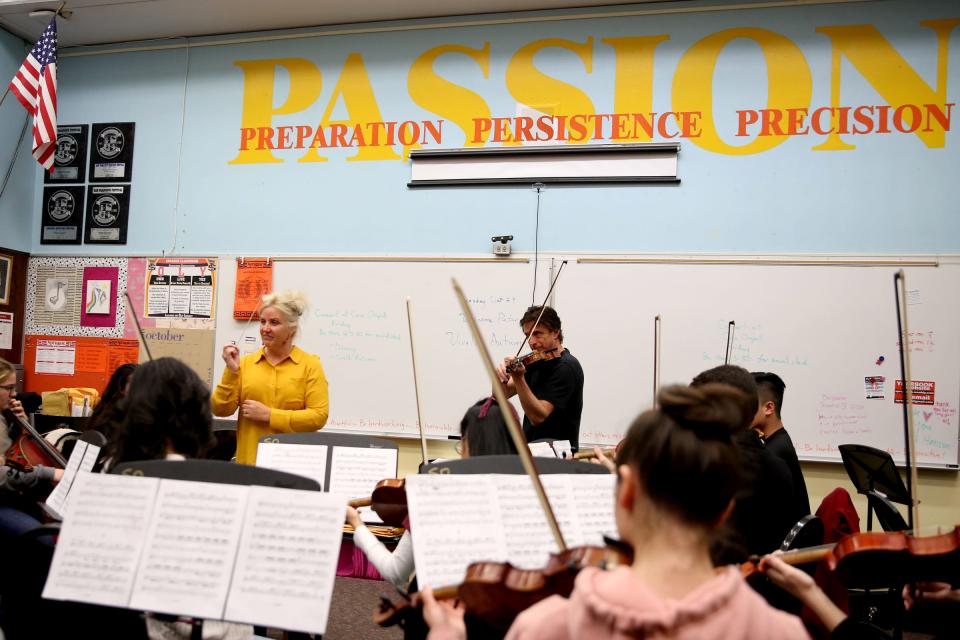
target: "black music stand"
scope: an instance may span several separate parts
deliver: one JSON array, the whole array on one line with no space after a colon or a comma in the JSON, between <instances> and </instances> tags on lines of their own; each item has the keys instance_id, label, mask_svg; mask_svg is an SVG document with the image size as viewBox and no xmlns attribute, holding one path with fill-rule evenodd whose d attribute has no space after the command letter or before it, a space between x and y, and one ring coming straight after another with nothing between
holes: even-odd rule
<instances>
[{"instance_id":1,"label":"black music stand","mask_svg":"<svg viewBox=\"0 0 960 640\"><path fill-rule=\"evenodd\" d=\"M852 444L843 444L838 447L846 471L858 493L867 496L879 494L891 502L912 506L912 499L898 471L891 455L885 451L864 445ZM868 499L867 530L872 531L874 504Z\"/></svg>"},{"instance_id":2,"label":"black music stand","mask_svg":"<svg viewBox=\"0 0 960 640\"><path fill-rule=\"evenodd\" d=\"M448 460L429 463L421 468L420 473L488 474L525 474L526 472L518 455L496 455L474 457L455 460ZM540 474L610 474L606 466L579 461L548 458L536 458L535 464Z\"/></svg>"}]
</instances>

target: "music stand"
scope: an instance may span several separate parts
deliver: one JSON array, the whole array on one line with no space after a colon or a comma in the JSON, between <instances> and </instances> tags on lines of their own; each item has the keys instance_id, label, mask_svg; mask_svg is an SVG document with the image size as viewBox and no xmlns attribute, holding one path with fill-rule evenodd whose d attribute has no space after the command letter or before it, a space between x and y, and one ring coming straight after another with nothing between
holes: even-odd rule
<instances>
[{"instance_id":1,"label":"music stand","mask_svg":"<svg viewBox=\"0 0 960 640\"><path fill-rule=\"evenodd\" d=\"M864 445L854 444L844 444L838 446L844 466L857 492L861 494L880 493L890 501L908 506L912 505L912 499L898 471L891 455L885 451ZM868 501L867 531L872 531L873 505Z\"/></svg>"}]
</instances>

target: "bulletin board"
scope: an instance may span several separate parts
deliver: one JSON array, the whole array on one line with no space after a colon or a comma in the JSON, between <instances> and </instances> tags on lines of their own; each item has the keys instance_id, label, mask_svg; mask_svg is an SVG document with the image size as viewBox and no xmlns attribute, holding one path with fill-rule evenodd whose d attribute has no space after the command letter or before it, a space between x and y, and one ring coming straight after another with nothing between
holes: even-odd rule
<instances>
[{"instance_id":1,"label":"bulletin board","mask_svg":"<svg viewBox=\"0 0 960 640\"><path fill-rule=\"evenodd\" d=\"M103 391L113 371L122 364L139 362L139 344L137 340L121 338L112 338L27 335L24 350L24 388L34 392L52 391L65 387L91 387Z\"/></svg>"},{"instance_id":2,"label":"bulletin board","mask_svg":"<svg viewBox=\"0 0 960 640\"><path fill-rule=\"evenodd\" d=\"M184 361L209 385L212 381L218 259L214 258L84 257L32 257L28 266L25 313L24 390L39 392L74 386L93 387L102 391L113 372L119 364L143 362L148 359L131 314L136 313L152 357L175 357Z\"/></svg>"}]
</instances>

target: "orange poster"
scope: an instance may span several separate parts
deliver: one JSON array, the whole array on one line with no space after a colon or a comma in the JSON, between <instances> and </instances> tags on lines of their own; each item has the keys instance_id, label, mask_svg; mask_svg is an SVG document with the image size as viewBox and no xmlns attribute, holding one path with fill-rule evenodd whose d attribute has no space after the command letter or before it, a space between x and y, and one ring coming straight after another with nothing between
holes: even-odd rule
<instances>
[{"instance_id":1,"label":"orange poster","mask_svg":"<svg viewBox=\"0 0 960 640\"><path fill-rule=\"evenodd\" d=\"M120 365L129 363L136 364L139 362L139 340L123 339L109 339L108 344L108 355L107 370L112 373Z\"/></svg>"},{"instance_id":2,"label":"orange poster","mask_svg":"<svg viewBox=\"0 0 960 640\"><path fill-rule=\"evenodd\" d=\"M75 371L79 373L101 373L105 371L107 367L107 361L108 349L106 345L96 344L88 344L80 343L76 349L75 362Z\"/></svg>"},{"instance_id":3,"label":"orange poster","mask_svg":"<svg viewBox=\"0 0 960 640\"><path fill-rule=\"evenodd\" d=\"M92 337L26 335L24 347L24 390L36 392L51 391L66 387L91 387L103 391L110 377L118 365L126 363L137 363L139 358L139 340ZM51 372L49 366L37 367L38 350L43 351L44 345L50 343L65 344L67 357L60 365L63 370L58 372Z\"/></svg>"},{"instance_id":4,"label":"orange poster","mask_svg":"<svg viewBox=\"0 0 960 640\"><path fill-rule=\"evenodd\" d=\"M247 320L257 317L262 296L272 291L272 262L270 258L237 258L237 274L233 317L237 320Z\"/></svg>"}]
</instances>

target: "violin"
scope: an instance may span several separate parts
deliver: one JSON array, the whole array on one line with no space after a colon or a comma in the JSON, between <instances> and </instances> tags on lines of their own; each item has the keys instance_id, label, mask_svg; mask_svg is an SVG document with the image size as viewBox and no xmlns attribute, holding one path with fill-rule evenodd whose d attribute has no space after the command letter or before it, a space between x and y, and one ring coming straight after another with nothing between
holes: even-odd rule
<instances>
[{"instance_id":1,"label":"violin","mask_svg":"<svg viewBox=\"0 0 960 640\"><path fill-rule=\"evenodd\" d=\"M469 565L462 584L433 590L436 599L459 599L471 615L498 629L506 631L521 612L551 595L569 596L573 589L576 576L581 569L588 567L610 569L632 562L632 554L628 548L586 546L571 548L551 555L544 569L520 569L508 563L490 562L479 562ZM420 593L414 593L404 602L397 604L384 599L378 612L374 612L374 621L384 627L396 624L410 615L418 615L422 600Z\"/></svg>"},{"instance_id":2,"label":"violin","mask_svg":"<svg viewBox=\"0 0 960 640\"><path fill-rule=\"evenodd\" d=\"M597 455L593 448L578 451L578 452L573 455L573 460L588 460L596 458ZM601 453L614 462L618 451L618 447L614 447L612 448L601 448Z\"/></svg>"},{"instance_id":3,"label":"violin","mask_svg":"<svg viewBox=\"0 0 960 640\"><path fill-rule=\"evenodd\" d=\"M949 576L954 576L953 582L960 573L960 525L956 525L950 532L927 536L915 536L906 532L868 532L847 536L839 541L824 561L825 568L836 576L839 581L848 587L871 589L902 585L908 583L927 581L942 581Z\"/></svg>"},{"instance_id":4,"label":"violin","mask_svg":"<svg viewBox=\"0 0 960 640\"><path fill-rule=\"evenodd\" d=\"M40 465L62 469L66 467L67 460L27 421L8 410L3 412L8 424L20 426L20 434L14 438L12 443L4 455L6 465L25 471L31 471L35 465Z\"/></svg>"},{"instance_id":5,"label":"violin","mask_svg":"<svg viewBox=\"0 0 960 640\"><path fill-rule=\"evenodd\" d=\"M536 362L541 361L550 360L561 357L562 353L556 348L544 351L534 351L516 358L509 364L505 367L506 373L511 373L521 366L527 367Z\"/></svg>"},{"instance_id":6,"label":"violin","mask_svg":"<svg viewBox=\"0 0 960 640\"><path fill-rule=\"evenodd\" d=\"M394 527L403 527L408 514L404 479L384 479L377 484L369 498L362 498L349 501L349 505L355 508L370 506L385 524Z\"/></svg>"},{"instance_id":7,"label":"violin","mask_svg":"<svg viewBox=\"0 0 960 640\"><path fill-rule=\"evenodd\" d=\"M943 581L945 577L960 575L960 524L948 532L926 536L916 536L906 532L866 532L848 535L836 543L792 550L780 554L780 559L791 565L810 564L821 561L820 569L847 588L871 589L897 587L909 582L928 581ZM759 568L760 558L752 558L740 566L742 575L749 581L762 574Z\"/></svg>"}]
</instances>

